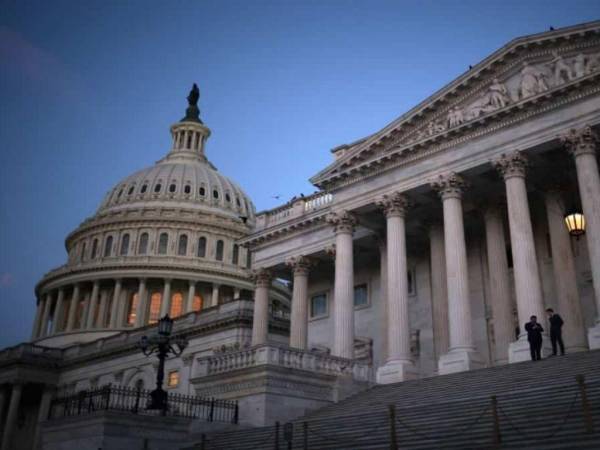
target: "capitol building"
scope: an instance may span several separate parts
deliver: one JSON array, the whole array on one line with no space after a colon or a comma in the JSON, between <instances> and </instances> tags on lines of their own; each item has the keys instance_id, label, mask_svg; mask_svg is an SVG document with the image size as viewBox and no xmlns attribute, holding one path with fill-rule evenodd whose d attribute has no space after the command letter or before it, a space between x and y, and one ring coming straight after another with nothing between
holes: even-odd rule
<instances>
[{"instance_id":1,"label":"capitol building","mask_svg":"<svg viewBox=\"0 0 600 450\"><path fill-rule=\"evenodd\" d=\"M97 210L66 237L66 263L47 272L35 287L36 311L30 341L0 352L0 409L1 449L100 449L99 441L84 445L77 435L89 425L50 419L59 399L114 386L142 391L154 389L159 360L140 351L140 339L155 335L159 320L167 315L174 320L171 335L186 344L164 364L164 388L170 396L213 398L236 406L235 422L243 426L261 426L295 418L373 386L515 363L531 359L524 325L533 314L546 326L546 308L553 308L566 321L563 330L567 354L600 348L600 180L597 157L600 146L600 22L593 22L514 39L422 102L370 136L332 149L332 162L309 180L319 190L311 196L298 196L274 209L259 212L239 185L216 169L207 150L211 130L201 120L198 88L194 84L183 119L170 126L172 145L160 161L123 179L108 191ZM545 338L543 353L549 355L549 338ZM177 438L193 432L186 428ZM139 432L143 424L129 426Z\"/></svg>"}]
</instances>

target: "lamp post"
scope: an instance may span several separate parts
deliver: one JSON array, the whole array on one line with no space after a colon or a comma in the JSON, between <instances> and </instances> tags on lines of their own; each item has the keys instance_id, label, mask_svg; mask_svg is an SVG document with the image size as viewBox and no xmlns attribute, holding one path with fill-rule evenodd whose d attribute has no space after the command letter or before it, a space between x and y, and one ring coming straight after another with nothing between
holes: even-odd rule
<instances>
[{"instance_id":1,"label":"lamp post","mask_svg":"<svg viewBox=\"0 0 600 450\"><path fill-rule=\"evenodd\" d=\"M140 339L139 346L145 356L149 356L155 353L159 360L156 383L156 389L150 393L151 401L147 409L156 409L164 412L168 409L167 396L167 392L162 389L164 378L164 362L169 354L176 356L180 356L188 344L187 340L183 338L170 338L173 326L173 319L166 315L158 321L158 333L149 337L144 336Z\"/></svg>"}]
</instances>

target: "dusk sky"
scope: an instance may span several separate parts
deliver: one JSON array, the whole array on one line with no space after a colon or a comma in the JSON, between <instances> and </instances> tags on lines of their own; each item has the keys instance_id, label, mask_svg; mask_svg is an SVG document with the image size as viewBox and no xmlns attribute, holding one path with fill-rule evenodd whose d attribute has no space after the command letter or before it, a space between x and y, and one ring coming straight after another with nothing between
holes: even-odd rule
<instances>
[{"instance_id":1,"label":"dusk sky","mask_svg":"<svg viewBox=\"0 0 600 450\"><path fill-rule=\"evenodd\" d=\"M84 219L94 213L105 193L124 177L159 160L170 148L169 126L183 117L190 85L196 81L201 89L200 106L202 120L213 131L207 145L207 156L221 172L237 181L253 200L258 210L271 208L300 193L309 194L316 189L306 180L332 161L330 149L380 129L507 42L519 36L600 19L599 0L539 1L278 1L54 1L0 0L0 348L29 339L35 306L34 286L44 273L66 262L64 239Z\"/></svg>"}]
</instances>

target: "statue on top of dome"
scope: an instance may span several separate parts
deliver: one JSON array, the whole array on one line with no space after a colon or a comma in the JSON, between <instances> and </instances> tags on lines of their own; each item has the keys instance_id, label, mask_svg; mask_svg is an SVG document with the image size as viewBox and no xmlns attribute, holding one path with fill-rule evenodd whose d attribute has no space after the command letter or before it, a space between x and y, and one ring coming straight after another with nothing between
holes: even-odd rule
<instances>
[{"instance_id":1,"label":"statue on top of dome","mask_svg":"<svg viewBox=\"0 0 600 450\"><path fill-rule=\"evenodd\" d=\"M202 123L199 117L200 111L197 105L199 99L200 93L199 88L195 82L190 92L187 97L188 102L189 106L187 108L185 117L180 122L193 122Z\"/></svg>"}]
</instances>

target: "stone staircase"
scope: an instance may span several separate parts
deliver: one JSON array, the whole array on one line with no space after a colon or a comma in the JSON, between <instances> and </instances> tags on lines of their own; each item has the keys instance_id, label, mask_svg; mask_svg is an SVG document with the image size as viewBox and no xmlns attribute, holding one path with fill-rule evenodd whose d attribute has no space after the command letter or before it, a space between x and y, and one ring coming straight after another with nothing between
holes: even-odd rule
<instances>
[{"instance_id":1,"label":"stone staircase","mask_svg":"<svg viewBox=\"0 0 600 450\"><path fill-rule=\"evenodd\" d=\"M489 449L600 449L600 350L546 359L536 362L527 362L388 385L379 385L336 404L326 407L293 421L293 438L291 448L284 439L283 423L277 434L274 426L233 431L208 435L203 444L194 445L194 450L295 449ZM585 377L586 392L592 420L593 432L587 432L580 388L576 380L577 374ZM493 394L497 399L497 411L501 444L494 444ZM391 445L391 425L389 405L395 406L395 432L397 447ZM276 446L276 433L280 441Z\"/></svg>"}]
</instances>

